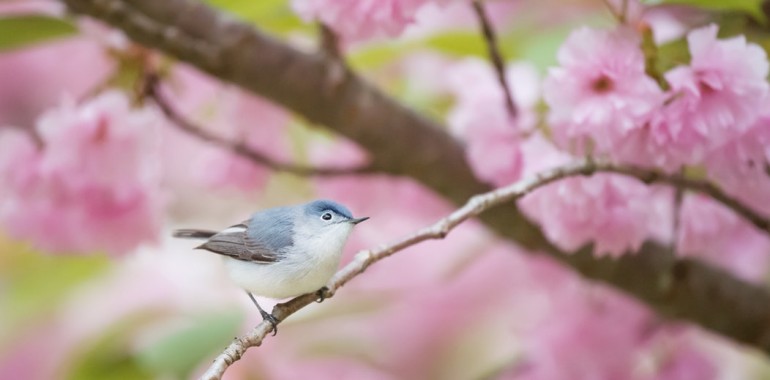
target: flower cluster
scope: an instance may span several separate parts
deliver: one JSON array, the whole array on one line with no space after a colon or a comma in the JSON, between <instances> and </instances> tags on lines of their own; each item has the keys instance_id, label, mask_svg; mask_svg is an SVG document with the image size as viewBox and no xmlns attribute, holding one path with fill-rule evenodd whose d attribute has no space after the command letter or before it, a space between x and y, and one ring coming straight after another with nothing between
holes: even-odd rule
<instances>
[{"instance_id":1,"label":"flower cluster","mask_svg":"<svg viewBox=\"0 0 770 380\"><path fill-rule=\"evenodd\" d=\"M380 36L386 36L393 37L399 35L409 25L414 22L414 17L417 10L432 0L292 0L292 5L295 11L306 20L317 20L331 27L347 40L358 41Z\"/></svg>"},{"instance_id":2,"label":"flower cluster","mask_svg":"<svg viewBox=\"0 0 770 380\"><path fill-rule=\"evenodd\" d=\"M663 91L645 71L645 58L640 47L640 38L626 28L604 31L582 28L572 34L559 51L559 67L551 69L544 85L544 97L551 109L549 119L556 140L562 146L581 152L588 148L621 162L657 167L672 172L684 166L701 164L715 150L749 132L761 115L770 87L765 79L768 74L768 62L765 52L758 46L747 42L743 36L723 40L717 39L717 25L710 25L690 32L687 37L691 59L689 65L676 67L664 74L669 90Z\"/></svg>"},{"instance_id":3,"label":"flower cluster","mask_svg":"<svg viewBox=\"0 0 770 380\"><path fill-rule=\"evenodd\" d=\"M160 229L162 205L157 129L160 118L159 114L149 109L133 109L124 95L117 92L108 92L81 105L69 102L47 112L39 119L33 133L26 133L16 129L5 129L0 136L0 174L4 185L0 192L0 222L5 230L13 236L30 240L45 250L77 252L105 251L118 254L129 251L142 242L155 240ZM41 150L31 134L40 138Z\"/></svg>"},{"instance_id":4,"label":"flower cluster","mask_svg":"<svg viewBox=\"0 0 770 380\"><path fill-rule=\"evenodd\" d=\"M520 63L509 66L506 74L518 112L515 118L506 110L504 94L490 66L479 59L468 59L454 65L447 70L449 91L456 96L457 102L448 115L448 122L454 133L466 140L468 160L479 178L496 185L507 184L519 179L523 165L522 156L519 146L522 134L532 130L537 120L534 108L540 96L539 78L534 67L526 63Z\"/></svg>"},{"instance_id":5,"label":"flower cluster","mask_svg":"<svg viewBox=\"0 0 770 380\"><path fill-rule=\"evenodd\" d=\"M740 37L717 39L717 26L710 25L690 31L687 37L691 59L688 65L677 66L664 74L665 87L650 76L638 33L624 25L612 30L600 30L583 27L572 32L558 52L559 67L551 68L543 82L543 99L549 107L547 115L548 138L537 132L526 138L518 137L537 123L533 108L537 101L536 83L524 76L509 72L513 93L531 92L534 97L514 96L524 113L513 123L504 117L500 94L489 65L465 63L449 73L449 83L458 83L454 91L457 101L449 116L450 124L466 142L470 164L480 179L500 185L570 160L576 155L592 154L623 164L633 164L671 172L690 166L703 167L707 176L737 198L760 211L769 212L770 176L766 175L770 141L769 114L762 109L768 104L768 61L764 50ZM683 224L681 233L674 237L675 204L673 192L649 186L638 181L613 174L603 174L585 178L569 178L539 189L519 203L526 214L538 222L549 239L569 252L592 242L597 253L617 255L633 251L646 239L679 240L684 254L696 254L727 266L725 250L737 236L745 236L751 249L743 249L746 265L727 265L742 276L756 280L762 270L751 272L752 264L762 263L767 257L764 247L769 241L750 226L738 222L730 212L716 213L725 224L708 226L687 216L710 208L705 205L693 208L688 196L682 211ZM703 246L688 242L713 241Z\"/></svg>"}]
</instances>

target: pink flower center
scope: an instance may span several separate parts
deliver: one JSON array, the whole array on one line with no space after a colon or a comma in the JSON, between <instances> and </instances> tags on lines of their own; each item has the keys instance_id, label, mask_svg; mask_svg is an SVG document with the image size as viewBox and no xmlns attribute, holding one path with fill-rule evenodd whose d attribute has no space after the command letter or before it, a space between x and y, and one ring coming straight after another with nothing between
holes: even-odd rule
<instances>
[{"instance_id":1,"label":"pink flower center","mask_svg":"<svg viewBox=\"0 0 770 380\"><path fill-rule=\"evenodd\" d=\"M703 94L711 94L717 91L716 89L704 81L699 81L698 83L699 91Z\"/></svg>"},{"instance_id":2,"label":"pink flower center","mask_svg":"<svg viewBox=\"0 0 770 380\"><path fill-rule=\"evenodd\" d=\"M100 117L97 123L96 129L92 138L93 138L94 143L100 144L106 141L108 137L109 127L109 122L106 117L102 116L104 117Z\"/></svg>"},{"instance_id":3,"label":"pink flower center","mask_svg":"<svg viewBox=\"0 0 770 380\"><path fill-rule=\"evenodd\" d=\"M606 75L602 75L595 79L592 85L592 89L597 93L606 93L612 90L614 86L614 82Z\"/></svg>"}]
</instances>

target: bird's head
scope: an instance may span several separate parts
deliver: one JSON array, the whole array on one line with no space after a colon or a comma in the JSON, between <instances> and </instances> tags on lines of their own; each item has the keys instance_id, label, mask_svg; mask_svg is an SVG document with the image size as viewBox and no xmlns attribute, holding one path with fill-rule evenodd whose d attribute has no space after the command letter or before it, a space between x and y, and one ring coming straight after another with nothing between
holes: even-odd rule
<instances>
[{"instance_id":1,"label":"bird's head","mask_svg":"<svg viewBox=\"0 0 770 380\"><path fill-rule=\"evenodd\" d=\"M308 203L303 206L304 211L302 218L306 221L322 228L325 227L344 225L352 226L369 219L368 217L354 218L348 208L336 202L328 200L318 200Z\"/></svg>"}]
</instances>

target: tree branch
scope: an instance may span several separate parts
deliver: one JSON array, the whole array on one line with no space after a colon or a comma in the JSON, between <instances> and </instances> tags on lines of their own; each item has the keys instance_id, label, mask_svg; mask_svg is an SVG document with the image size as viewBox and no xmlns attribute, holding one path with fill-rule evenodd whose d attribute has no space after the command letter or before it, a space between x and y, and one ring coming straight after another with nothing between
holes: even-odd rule
<instances>
[{"instance_id":1,"label":"tree branch","mask_svg":"<svg viewBox=\"0 0 770 380\"><path fill-rule=\"evenodd\" d=\"M71 10L99 18L121 29L134 40L183 60L225 81L229 81L286 107L353 140L370 152L374 168L386 173L411 177L457 204L462 204L473 195L487 192L490 187L476 179L466 161L463 149L436 123L409 110L348 70L340 78L334 74L337 65L325 54L307 54L275 40L249 25L238 22L201 3L185 0L62 0ZM675 258L667 247L648 241L638 254L626 255L616 259L594 257L589 246L574 254L564 253L548 241L537 226L527 220L513 204L505 204L485 212L481 218L492 230L529 250L543 253L577 270L587 278L607 283L641 300L662 315L688 320L720 334L770 352L770 294L763 289L741 281L723 271L692 260Z\"/></svg>"},{"instance_id":2,"label":"tree branch","mask_svg":"<svg viewBox=\"0 0 770 380\"><path fill-rule=\"evenodd\" d=\"M162 93L159 76L152 74L147 74L144 85L144 92L146 96L153 100L166 117L170 121L182 130L208 142L230 151L247 159L256 164L264 166L276 171L302 176L325 176L358 175L374 172L371 167L365 166L346 168L332 168L303 166L279 162L254 149L243 143L228 140L209 132L205 129L196 125L176 111Z\"/></svg>"},{"instance_id":3,"label":"tree branch","mask_svg":"<svg viewBox=\"0 0 770 380\"><path fill-rule=\"evenodd\" d=\"M620 10L617 10L613 5L610 0L603 0L608 10L617 21L621 24L625 24L627 21L628 4L628 0L621 0Z\"/></svg>"},{"instance_id":4,"label":"tree branch","mask_svg":"<svg viewBox=\"0 0 770 380\"><path fill-rule=\"evenodd\" d=\"M459 224L492 208L521 198L538 188L567 177L579 175L591 175L598 172L610 172L634 177L649 182L675 183L700 188L699 184L692 181L679 180L674 177L633 169L622 168L590 161L581 161L547 171L504 187L472 197L463 206L432 225L419 230L398 241L372 249L359 252L352 261L335 274L328 283L325 298L331 298L339 288L363 272L371 265L395 253L427 240L444 238ZM273 330L269 322L263 321L244 337L235 339L214 361L201 379L220 379L230 365L241 358L248 348L261 345L262 340ZM295 312L315 301L318 296L314 293L309 293L275 306L272 313L280 323ZM666 283L657 285L664 287L669 291L678 291L673 286L678 281L687 281L687 270L683 265L673 270L677 275ZM770 330L766 325L761 334L770 339ZM754 294L767 292L760 287L753 287ZM770 305L765 305L764 310L770 310ZM708 312L719 313L717 309ZM584 249L592 250L592 246Z\"/></svg>"},{"instance_id":5,"label":"tree branch","mask_svg":"<svg viewBox=\"0 0 770 380\"><path fill-rule=\"evenodd\" d=\"M344 60L343 54L341 50L339 36L327 25L319 21L320 35L320 46L323 52L336 59L343 63Z\"/></svg>"},{"instance_id":6,"label":"tree branch","mask_svg":"<svg viewBox=\"0 0 770 380\"><path fill-rule=\"evenodd\" d=\"M680 175L670 175L658 172L631 166L623 166L607 163L596 163L594 166L596 171L616 173L634 177L647 184L655 182L664 183L672 186L678 189L685 189L706 194L707 195L731 209L764 233L770 234L770 219L758 213L725 193L719 188L710 182L688 179Z\"/></svg>"},{"instance_id":7,"label":"tree branch","mask_svg":"<svg viewBox=\"0 0 770 380\"><path fill-rule=\"evenodd\" d=\"M498 46L495 32L492 24L486 12L481 0L473 0L472 7L479 21L481 28L487 47L489 56L495 70L497 78L504 96L504 101L511 119L515 119L517 115L517 108L512 96L506 77L504 60Z\"/></svg>"}]
</instances>

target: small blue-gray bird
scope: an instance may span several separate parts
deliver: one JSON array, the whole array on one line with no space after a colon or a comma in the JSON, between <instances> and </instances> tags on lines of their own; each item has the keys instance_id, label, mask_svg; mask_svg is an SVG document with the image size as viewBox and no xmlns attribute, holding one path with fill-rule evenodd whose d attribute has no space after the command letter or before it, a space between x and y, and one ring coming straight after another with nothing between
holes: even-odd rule
<instances>
[{"instance_id":1,"label":"small blue-gray bird","mask_svg":"<svg viewBox=\"0 0 770 380\"><path fill-rule=\"evenodd\" d=\"M259 306L253 294L276 299L282 299L316 291L322 288L337 270L345 243L352 230L353 226L370 218L355 218L345 206L329 200L318 200L304 204L267 209L255 213L248 220L230 227L220 232L194 229L175 230L172 236L180 238L208 239L196 248L210 251L224 256L225 264L231 278L235 283L244 289L259 310L263 318L272 324L275 334L277 320Z\"/></svg>"}]
</instances>

